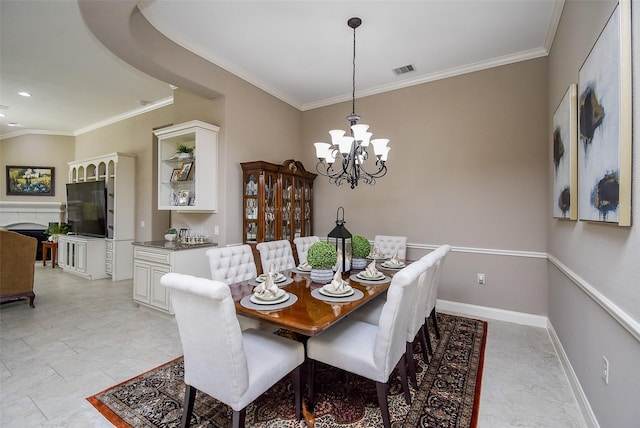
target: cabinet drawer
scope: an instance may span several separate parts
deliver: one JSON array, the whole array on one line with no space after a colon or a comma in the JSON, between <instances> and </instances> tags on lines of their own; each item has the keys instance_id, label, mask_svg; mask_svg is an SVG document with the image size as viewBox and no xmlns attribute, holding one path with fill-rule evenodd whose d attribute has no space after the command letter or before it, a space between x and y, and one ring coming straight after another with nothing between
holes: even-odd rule
<instances>
[{"instance_id":1,"label":"cabinet drawer","mask_svg":"<svg viewBox=\"0 0 640 428\"><path fill-rule=\"evenodd\" d=\"M162 251L155 250L146 248L135 248L134 253L134 258L136 259L158 263L162 264L166 264L170 265L172 262L172 252Z\"/></svg>"},{"instance_id":2,"label":"cabinet drawer","mask_svg":"<svg viewBox=\"0 0 640 428\"><path fill-rule=\"evenodd\" d=\"M112 251L114 246L113 241L107 240L105 240L106 246L106 251Z\"/></svg>"},{"instance_id":3,"label":"cabinet drawer","mask_svg":"<svg viewBox=\"0 0 640 428\"><path fill-rule=\"evenodd\" d=\"M112 261L113 259L113 252L111 251L107 251L105 254L105 259L108 261Z\"/></svg>"}]
</instances>

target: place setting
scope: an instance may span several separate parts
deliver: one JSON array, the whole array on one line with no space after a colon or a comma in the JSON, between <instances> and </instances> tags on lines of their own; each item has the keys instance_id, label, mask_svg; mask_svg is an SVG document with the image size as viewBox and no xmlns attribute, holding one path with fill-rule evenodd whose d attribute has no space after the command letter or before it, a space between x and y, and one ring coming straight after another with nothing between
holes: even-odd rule
<instances>
[{"instance_id":1,"label":"place setting","mask_svg":"<svg viewBox=\"0 0 640 428\"><path fill-rule=\"evenodd\" d=\"M374 246L371 250L369 256L368 254L366 258L369 260L373 260L376 261L381 260L385 260L389 258L385 255L385 254L381 252L377 246Z\"/></svg>"},{"instance_id":2,"label":"place setting","mask_svg":"<svg viewBox=\"0 0 640 428\"><path fill-rule=\"evenodd\" d=\"M305 261L306 262L301 263L295 268L295 272L301 274L310 274L312 267L309 263Z\"/></svg>"},{"instance_id":3,"label":"place setting","mask_svg":"<svg viewBox=\"0 0 640 428\"><path fill-rule=\"evenodd\" d=\"M400 270L406 266L406 264L402 260L398 258L398 256L397 251L391 258L385 261L380 264L381 268L395 271Z\"/></svg>"},{"instance_id":4,"label":"place setting","mask_svg":"<svg viewBox=\"0 0 640 428\"><path fill-rule=\"evenodd\" d=\"M271 276L276 286L281 287L285 286L292 283L293 279L283 274L277 270L276 266L272 263L270 266L269 271L260 275L254 279L248 281L249 285L258 286L266 281L267 277Z\"/></svg>"},{"instance_id":5,"label":"place setting","mask_svg":"<svg viewBox=\"0 0 640 428\"><path fill-rule=\"evenodd\" d=\"M376 268L376 262L374 259L364 270L356 274L352 274L349 278L362 284L373 285L379 285L387 283L391 281L391 278L387 276Z\"/></svg>"},{"instance_id":6,"label":"place setting","mask_svg":"<svg viewBox=\"0 0 640 428\"><path fill-rule=\"evenodd\" d=\"M312 297L327 302L336 303L357 301L364 296L363 292L350 286L349 282L342 279L342 273L340 269L338 269L330 283L318 288L313 289L311 292Z\"/></svg>"},{"instance_id":7,"label":"place setting","mask_svg":"<svg viewBox=\"0 0 640 428\"><path fill-rule=\"evenodd\" d=\"M296 295L285 291L276 284L273 273L267 273L262 282L255 287L252 294L242 298L240 304L245 308L257 310L273 310L286 308L294 304L298 299Z\"/></svg>"}]
</instances>

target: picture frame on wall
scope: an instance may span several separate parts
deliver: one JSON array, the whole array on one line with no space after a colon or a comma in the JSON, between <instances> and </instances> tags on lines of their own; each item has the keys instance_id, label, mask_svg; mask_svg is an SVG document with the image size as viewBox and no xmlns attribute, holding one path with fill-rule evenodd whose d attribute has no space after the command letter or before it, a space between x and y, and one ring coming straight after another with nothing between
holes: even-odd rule
<instances>
[{"instance_id":1,"label":"picture frame on wall","mask_svg":"<svg viewBox=\"0 0 640 428\"><path fill-rule=\"evenodd\" d=\"M625 226L631 226L631 147L632 143L631 128L631 13L629 0L620 0L581 68L579 74L578 119L578 213L581 220Z\"/></svg>"},{"instance_id":2,"label":"picture frame on wall","mask_svg":"<svg viewBox=\"0 0 640 428\"><path fill-rule=\"evenodd\" d=\"M6 166L6 195L36 196L55 196L55 167L29 166Z\"/></svg>"},{"instance_id":3,"label":"picture frame on wall","mask_svg":"<svg viewBox=\"0 0 640 428\"><path fill-rule=\"evenodd\" d=\"M553 154L553 217L558 219L577 220L578 214L577 166L577 151L578 147L577 140L577 84L571 84L564 95L553 116L552 150Z\"/></svg>"}]
</instances>

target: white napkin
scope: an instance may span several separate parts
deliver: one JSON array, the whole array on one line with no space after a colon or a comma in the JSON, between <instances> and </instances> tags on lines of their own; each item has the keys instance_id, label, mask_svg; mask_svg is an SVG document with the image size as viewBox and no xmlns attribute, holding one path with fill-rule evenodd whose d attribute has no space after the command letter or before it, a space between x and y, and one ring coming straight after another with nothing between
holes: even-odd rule
<instances>
[{"instance_id":1,"label":"white napkin","mask_svg":"<svg viewBox=\"0 0 640 428\"><path fill-rule=\"evenodd\" d=\"M337 293L345 293L349 291L352 287L347 282L342 279L342 273L340 268L334 275L333 279L331 283L326 285L325 288L330 292Z\"/></svg>"},{"instance_id":2,"label":"white napkin","mask_svg":"<svg viewBox=\"0 0 640 428\"><path fill-rule=\"evenodd\" d=\"M398 252L396 251L392 257L388 260L387 265L394 266L400 266L404 263L399 259L398 258Z\"/></svg>"},{"instance_id":3,"label":"white napkin","mask_svg":"<svg viewBox=\"0 0 640 428\"><path fill-rule=\"evenodd\" d=\"M369 257L374 258L380 258L384 257L384 254L381 252L377 246L374 246L371 251L369 255Z\"/></svg>"},{"instance_id":4,"label":"white napkin","mask_svg":"<svg viewBox=\"0 0 640 428\"><path fill-rule=\"evenodd\" d=\"M307 271L312 269L312 267L308 262L304 262L299 264L298 269L303 271Z\"/></svg>"},{"instance_id":5,"label":"white napkin","mask_svg":"<svg viewBox=\"0 0 640 428\"><path fill-rule=\"evenodd\" d=\"M277 298L280 292L280 290L275 284L273 275L269 273L266 276L266 280L254 288L254 295L259 298L263 300L273 300Z\"/></svg>"},{"instance_id":6,"label":"white napkin","mask_svg":"<svg viewBox=\"0 0 640 428\"><path fill-rule=\"evenodd\" d=\"M375 260L370 263L362 273L362 276L365 277L371 278L375 278L379 276L379 272L376 267L376 262Z\"/></svg>"},{"instance_id":7,"label":"white napkin","mask_svg":"<svg viewBox=\"0 0 640 428\"><path fill-rule=\"evenodd\" d=\"M269 269L268 273L274 276L272 277L275 278L278 276L278 270L276 267L275 263L271 263Z\"/></svg>"}]
</instances>

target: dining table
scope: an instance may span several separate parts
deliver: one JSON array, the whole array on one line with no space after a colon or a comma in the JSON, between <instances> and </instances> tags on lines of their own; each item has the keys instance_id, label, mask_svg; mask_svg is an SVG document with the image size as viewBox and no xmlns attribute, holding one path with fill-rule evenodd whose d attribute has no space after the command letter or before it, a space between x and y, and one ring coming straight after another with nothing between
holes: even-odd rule
<instances>
[{"instance_id":1,"label":"dining table","mask_svg":"<svg viewBox=\"0 0 640 428\"><path fill-rule=\"evenodd\" d=\"M391 277L402 268L388 269L379 264L377 268L380 273L384 274L384 279L372 280L366 280L358 277L359 270L352 270L342 275L343 280L347 281L353 290L349 296L335 296L324 293L323 285L312 281L308 272L301 271L297 269L284 270L280 272L284 278L277 285L287 293L287 297L284 302L272 304L256 304L257 300L253 299L254 288L259 284L258 278L231 284L230 288L237 314L262 321L287 330L306 336L315 336L347 316L351 313L386 291L390 285ZM402 262L408 264L410 260Z\"/></svg>"}]
</instances>

